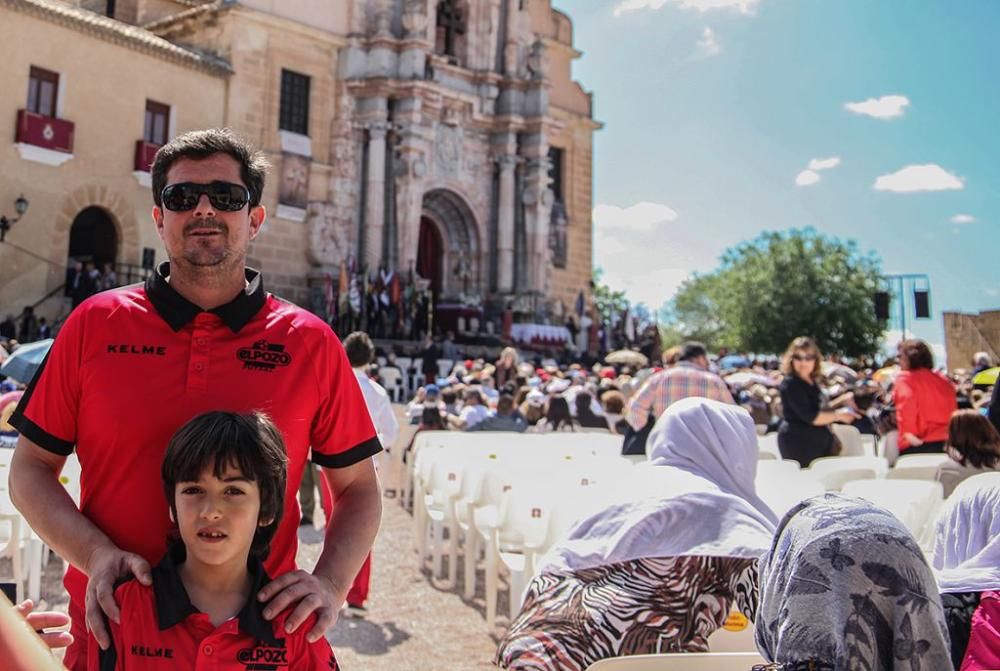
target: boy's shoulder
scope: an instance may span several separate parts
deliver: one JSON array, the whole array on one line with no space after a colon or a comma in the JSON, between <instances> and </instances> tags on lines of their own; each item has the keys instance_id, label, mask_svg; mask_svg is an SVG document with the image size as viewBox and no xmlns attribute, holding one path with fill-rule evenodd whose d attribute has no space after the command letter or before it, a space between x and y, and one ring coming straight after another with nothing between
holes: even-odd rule
<instances>
[{"instance_id":1,"label":"boy's shoulder","mask_svg":"<svg viewBox=\"0 0 1000 671\"><path fill-rule=\"evenodd\" d=\"M138 579L133 576L128 576L115 582L114 589L114 593L116 601L121 607L125 607L127 601L130 605L145 602L152 604L156 602L153 587L142 584Z\"/></svg>"}]
</instances>

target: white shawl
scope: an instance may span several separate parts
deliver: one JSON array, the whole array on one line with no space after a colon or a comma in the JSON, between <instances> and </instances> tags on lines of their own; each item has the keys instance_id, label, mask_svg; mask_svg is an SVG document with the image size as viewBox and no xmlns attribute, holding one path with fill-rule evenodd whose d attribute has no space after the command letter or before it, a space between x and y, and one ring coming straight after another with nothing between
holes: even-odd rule
<instances>
[{"instance_id":1,"label":"white shawl","mask_svg":"<svg viewBox=\"0 0 1000 671\"><path fill-rule=\"evenodd\" d=\"M976 592L1000 589L1000 473L987 473L971 477L960 483L945 503L937 522L937 532L932 561L941 593Z\"/></svg>"}]
</instances>

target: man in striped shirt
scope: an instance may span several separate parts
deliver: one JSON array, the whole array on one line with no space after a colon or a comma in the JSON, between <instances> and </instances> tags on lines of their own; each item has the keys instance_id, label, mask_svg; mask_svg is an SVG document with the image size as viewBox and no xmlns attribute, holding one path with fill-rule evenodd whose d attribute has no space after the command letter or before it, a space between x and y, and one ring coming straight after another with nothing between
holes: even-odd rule
<instances>
[{"instance_id":1,"label":"man in striped shirt","mask_svg":"<svg viewBox=\"0 0 1000 671\"><path fill-rule=\"evenodd\" d=\"M717 375L708 370L709 364L705 346L696 342L688 342L683 345L677 364L672 367L651 376L642 387L629 401L626 418L633 428L640 430L645 426L651 414L654 421L674 402L686 397L703 397L727 403L735 403L725 382Z\"/></svg>"}]
</instances>

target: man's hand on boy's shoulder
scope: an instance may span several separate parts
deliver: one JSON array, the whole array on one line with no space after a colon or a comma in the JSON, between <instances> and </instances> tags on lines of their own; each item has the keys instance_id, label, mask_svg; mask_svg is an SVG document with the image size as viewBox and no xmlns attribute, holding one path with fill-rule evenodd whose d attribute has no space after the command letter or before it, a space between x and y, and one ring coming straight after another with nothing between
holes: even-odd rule
<instances>
[{"instance_id":1,"label":"man's hand on boy's shoulder","mask_svg":"<svg viewBox=\"0 0 1000 671\"><path fill-rule=\"evenodd\" d=\"M300 570L294 570L277 577L267 584L257 595L261 602L269 602L264 611L265 618L273 620L288 608L295 607L285 621L285 629L287 633L292 633L308 619L311 614L315 614L316 620L314 625L307 635L307 640L311 643L323 637L326 631L335 624L347 590L338 590L331 579Z\"/></svg>"},{"instance_id":2,"label":"man's hand on boy's shoulder","mask_svg":"<svg viewBox=\"0 0 1000 671\"><path fill-rule=\"evenodd\" d=\"M114 596L115 584L120 578L133 575L143 584L147 586L152 584L150 564L138 555L113 546L96 547L88 559L85 571L88 577L88 582L85 600L86 606L86 625L102 649L107 649L110 644L110 640L104 618L104 614L116 623L120 622L120 612Z\"/></svg>"}]
</instances>

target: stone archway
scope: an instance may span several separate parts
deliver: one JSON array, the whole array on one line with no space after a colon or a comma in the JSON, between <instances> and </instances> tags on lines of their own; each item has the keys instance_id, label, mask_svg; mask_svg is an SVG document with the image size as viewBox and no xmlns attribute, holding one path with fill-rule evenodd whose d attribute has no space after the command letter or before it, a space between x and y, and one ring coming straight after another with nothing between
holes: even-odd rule
<instances>
[{"instance_id":1,"label":"stone archway","mask_svg":"<svg viewBox=\"0 0 1000 671\"><path fill-rule=\"evenodd\" d=\"M56 287L66 279L62 269L67 261L70 244L71 229L78 214L90 207L98 207L107 214L117 233L117 261L137 264L141 261L138 229L134 210L128 200L112 189L105 186L92 185L79 187L65 196L54 226L52 244L49 250L50 267L48 285L50 289Z\"/></svg>"},{"instance_id":2,"label":"stone archway","mask_svg":"<svg viewBox=\"0 0 1000 671\"><path fill-rule=\"evenodd\" d=\"M435 227L441 238L440 287L441 296L445 299L460 296L483 295L482 245L475 216L466 201L452 190L436 189L427 192L423 199L422 223L425 219Z\"/></svg>"},{"instance_id":3,"label":"stone archway","mask_svg":"<svg viewBox=\"0 0 1000 671\"><path fill-rule=\"evenodd\" d=\"M92 206L79 211L70 228L68 259L93 263L99 270L106 264L115 265L118 256L119 242L117 229L107 211L100 207Z\"/></svg>"}]
</instances>

